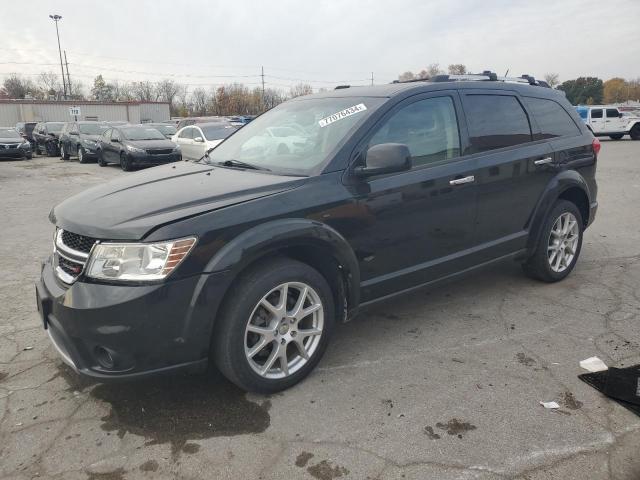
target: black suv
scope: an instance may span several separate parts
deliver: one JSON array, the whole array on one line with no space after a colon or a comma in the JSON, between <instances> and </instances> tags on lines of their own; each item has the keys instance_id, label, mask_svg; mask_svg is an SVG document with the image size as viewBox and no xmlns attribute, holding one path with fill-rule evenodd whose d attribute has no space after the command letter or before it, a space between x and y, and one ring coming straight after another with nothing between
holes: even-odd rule
<instances>
[{"instance_id":1,"label":"black suv","mask_svg":"<svg viewBox=\"0 0 640 480\"><path fill-rule=\"evenodd\" d=\"M67 160L72 156L77 155L79 163L86 163L88 160L97 158L97 148L99 137L110 127L104 123L95 121L66 122L59 137L59 144L60 154L63 159Z\"/></svg>"},{"instance_id":2,"label":"black suv","mask_svg":"<svg viewBox=\"0 0 640 480\"><path fill-rule=\"evenodd\" d=\"M98 379L135 378L153 373L203 368L212 360L232 382L249 391L271 392L290 387L311 372L325 351L336 322L348 320L362 306L505 259L516 259L528 274L547 283L561 280L572 271L580 253L584 231L593 220L597 209L595 171L599 145L560 91L498 79L494 75L343 89L294 99L279 105L237 131L197 163L185 162L149 170L92 188L53 207L49 218L56 227L53 255L44 263L36 292L45 327L64 359L77 371Z\"/></svg>"},{"instance_id":3,"label":"black suv","mask_svg":"<svg viewBox=\"0 0 640 480\"><path fill-rule=\"evenodd\" d=\"M32 132L35 153L40 154L46 154L49 156L55 156L59 154L59 150L58 139L64 125L64 122L38 122L35 126Z\"/></svg>"}]
</instances>

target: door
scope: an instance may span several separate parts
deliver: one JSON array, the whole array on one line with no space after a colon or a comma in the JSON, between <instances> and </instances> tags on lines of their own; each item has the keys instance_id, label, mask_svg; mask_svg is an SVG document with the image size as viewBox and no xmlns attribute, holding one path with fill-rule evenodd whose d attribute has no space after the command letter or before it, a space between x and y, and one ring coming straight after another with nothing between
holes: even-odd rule
<instances>
[{"instance_id":1,"label":"door","mask_svg":"<svg viewBox=\"0 0 640 480\"><path fill-rule=\"evenodd\" d=\"M360 261L363 302L419 285L465 268L469 265L466 254L473 245L476 189L474 181L476 160L461 156L461 135L458 124L459 99L456 92L442 92L435 95L419 95L403 101L386 114L360 148L363 153L370 146L385 143L399 143L407 145L411 153L413 166L409 171L379 176L357 181L354 188L355 204L353 208L359 226L347 234Z\"/></svg>"},{"instance_id":2,"label":"door","mask_svg":"<svg viewBox=\"0 0 640 480\"><path fill-rule=\"evenodd\" d=\"M77 155L77 144L79 141L79 133L78 124L74 124L70 125L67 125L66 130L67 128L67 133L65 136L65 148L70 155Z\"/></svg>"},{"instance_id":3,"label":"door","mask_svg":"<svg viewBox=\"0 0 640 480\"><path fill-rule=\"evenodd\" d=\"M204 135L202 131L199 127L192 127L193 137L193 159L198 160L203 157L206 151L207 147L206 140Z\"/></svg>"},{"instance_id":4,"label":"door","mask_svg":"<svg viewBox=\"0 0 640 480\"><path fill-rule=\"evenodd\" d=\"M107 161L111 162L120 163L121 136L120 132L114 128L111 132L111 136L106 148L107 154Z\"/></svg>"},{"instance_id":5,"label":"door","mask_svg":"<svg viewBox=\"0 0 640 480\"><path fill-rule=\"evenodd\" d=\"M183 158L192 160L194 155L193 150L193 133L194 131L192 127L184 127L178 135L177 140L181 148Z\"/></svg>"},{"instance_id":6,"label":"door","mask_svg":"<svg viewBox=\"0 0 640 480\"><path fill-rule=\"evenodd\" d=\"M109 144L111 137L112 129L107 129L101 136L99 140L98 140L100 152L101 157L104 162L109 162L108 158L109 153L108 152Z\"/></svg>"},{"instance_id":7,"label":"door","mask_svg":"<svg viewBox=\"0 0 640 480\"><path fill-rule=\"evenodd\" d=\"M516 252L526 246L528 225L540 197L554 172L549 168L554 162L551 147L539 133L524 105L524 100L515 93L503 90L467 90L462 96L464 112L469 132L469 152L475 156L478 162L477 191L477 217L476 221L478 248L477 261L483 262Z\"/></svg>"},{"instance_id":8,"label":"door","mask_svg":"<svg viewBox=\"0 0 640 480\"><path fill-rule=\"evenodd\" d=\"M590 112L590 120L589 125L591 126L593 133L601 133L606 131L605 124L604 113L602 108L592 108Z\"/></svg>"},{"instance_id":9,"label":"door","mask_svg":"<svg viewBox=\"0 0 640 480\"><path fill-rule=\"evenodd\" d=\"M624 132L627 123L621 115L617 108L605 108L605 123L607 132Z\"/></svg>"}]
</instances>

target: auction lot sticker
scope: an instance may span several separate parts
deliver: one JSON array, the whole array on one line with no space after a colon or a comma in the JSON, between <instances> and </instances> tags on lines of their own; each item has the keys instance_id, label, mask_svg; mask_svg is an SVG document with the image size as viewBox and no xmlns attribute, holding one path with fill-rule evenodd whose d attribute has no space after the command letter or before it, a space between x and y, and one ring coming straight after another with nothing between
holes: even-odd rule
<instances>
[{"instance_id":1,"label":"auction lot sticker","mask_svg":"<svg viewBox=\"0 0 640 480\"><path fill-rule=\"evenodd\" d=\"M364 103L362 103L357 105L346 108L343 110L334 114L328 116L318 121L320 127L325 127L337 121L350 116L367 109Z\"/></svg>"}]
</instances>

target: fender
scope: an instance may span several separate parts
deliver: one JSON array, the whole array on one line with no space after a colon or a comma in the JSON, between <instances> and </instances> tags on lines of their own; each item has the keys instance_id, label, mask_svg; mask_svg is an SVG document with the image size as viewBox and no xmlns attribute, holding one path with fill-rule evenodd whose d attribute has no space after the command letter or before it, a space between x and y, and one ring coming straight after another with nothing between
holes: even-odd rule
<instances>
[{"instance_id":1,"label":"fender","mask_svg":"<svg viewBox=\"0 0 640 480\"><path fill-rule=\"evenodd\" d=\"M527 252L532 253L538 243L542 227L552 207L556 201L564 192L573 187L578 187L586 194L589 205L593 200L588 185L582 176L574 170L563 170L551 179L541 197L531 219L527 244Z\"/></svg>"},{"instance_id":2,"label":"fender","mask_svg":"<svg viewBox=\"0 0 640 480\"><path fill-rule=\"evenodd\" d=\"M359 302L360 277L359 266L356 256L346 239L332 227L317 221L305 219L281 219L258 225L244 232L232 240L219 250L208 263L205 269L205 273L211 273L225 271L231 271L234 277L252 262L273 252L293 247L314 247L324 251L335 259L343 273L346 290L347 307L349 311L355 310Z\"/></svg>"}]
</instances>

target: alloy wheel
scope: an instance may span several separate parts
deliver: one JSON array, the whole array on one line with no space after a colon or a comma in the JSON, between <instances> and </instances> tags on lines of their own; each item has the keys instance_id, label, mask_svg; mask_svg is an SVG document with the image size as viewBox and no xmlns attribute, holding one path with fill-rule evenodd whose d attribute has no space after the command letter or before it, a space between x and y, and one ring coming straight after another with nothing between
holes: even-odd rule
<instances>
[{"instance_id":1,"label":"alloy wheel","mask_svg":"<svg viewBox=\"0 0 640 480\"><path fill-rule=\"evenodd\" d=\"M83 163L84 161L84 157L83 150L84 149L80 148L78 150L78 158L80 163Z\"/></svg>"},{"instance_id":2,"label":"alloy wheel","mask_svg":"<svg viewBox=\"0 0 640 480\"><path fill-rule=\"evenodd\" d=\"M571 212L565 212L556 219L551 230L548 242L547 255L550 267L555 273L560 273L567 269L571 264L575 257L579 242L580 232L577 219Z\"/></svg>"},{"instance_id":3,"label":"alloy wheel","mask_svg":"<svg viewBox=\"0 0 640 480\"><path fill-rule=\"evenodd\" d=\"M319 295L311 286L300 282L288 282L275 287L263 297L254 308L248 320L244 338L245 356L252 369L263 378L272 379L286 378L302 368L307 363L317 350L322 336L324 323L324 309Z\"/></svg>"}]
</instances>

